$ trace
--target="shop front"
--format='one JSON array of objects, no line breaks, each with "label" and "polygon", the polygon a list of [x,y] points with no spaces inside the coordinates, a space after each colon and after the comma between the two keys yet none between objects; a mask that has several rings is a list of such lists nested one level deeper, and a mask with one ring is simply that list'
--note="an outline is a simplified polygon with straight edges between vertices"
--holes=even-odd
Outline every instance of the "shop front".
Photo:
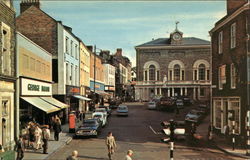
[{"label": "shop front", "polygon": [[26,78],[20,78],[20,97],[19,101],[20,115],[21,128],[22,128],[26,125],[25,124],[31,121],[35,122],[39,124],[51,124],[52,117],[56,115],[62,118],[65,113],[64,114],[65,109],[69,107],[68,105],[61,102],[57,100],[52,97],[52,84],[49,82]]}]

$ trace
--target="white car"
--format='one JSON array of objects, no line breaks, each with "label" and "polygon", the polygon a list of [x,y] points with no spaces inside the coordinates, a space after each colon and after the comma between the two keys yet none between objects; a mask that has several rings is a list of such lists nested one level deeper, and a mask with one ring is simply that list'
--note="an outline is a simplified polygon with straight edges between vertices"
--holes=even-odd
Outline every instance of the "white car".
[{"label": "white car", "polygon": [[156,102],[155,101],[152,101],[148,102],[148,109],[156,109]]},{"label": "white car", "polygon": [[96,119],[100,119],[100,120],[102,123],[102,127],[104,127],[107,123],[107,117],[102,113],[104,112],[95,112],[92,114],[92,118]]},{"label": "white car", "polygon": [[184,107],[184,103],[182,99],[177,99],[176,102],[176,106],[179,108],[183,108]]},{"label": "white car", "polygon": [[107,118],[108,115],[107,110],[104,108],[97,108],[96,107],[95,112],[103,112],[103,113]]},{"label": "white car", "polygon": [[117,109],[117,115],[120,116],[128,116],[128,107],[125,105],[119,105]]}]

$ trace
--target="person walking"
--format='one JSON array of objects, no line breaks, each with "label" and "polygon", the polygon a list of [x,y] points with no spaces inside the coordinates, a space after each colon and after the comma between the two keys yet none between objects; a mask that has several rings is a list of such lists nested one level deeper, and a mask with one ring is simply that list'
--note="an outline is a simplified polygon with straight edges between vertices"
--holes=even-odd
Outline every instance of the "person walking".
[{"label": "person walking", "polygon": [[35,131],[35,145],[36,143],[35,149],[37,150],[41,148],[41,145],[42,141],[41,143],[42,136],[42,132],[41,128],[37,125],[36,124]]},{"label": "person walking", "polygon": [[50,128],[46,125],[43,129],[42,131],[42,135],[43,143],[44,143],[42,147],[43,147],[43,154],[48,154],[47,149],[48,151],[48,143],[50,136],[50,130],[47,128]]},{"label": "person walking", "polygon": [[54,139],[57,141],[59,141],[59,133],[63,130],[61,128],[61,124],[59,120],[59,118],[54,120],[57,122],[55,122],[53,127],[54,131]]},{"label": "person walking", "polygon": [[78,160],[77,155],[78,157],[78,151],[74,150],[72,153],[72,155],[66,158],[68,159],[65,160]]},{"label": "person walking", "polygon": [[126,158],[125,156],[125,160],[132,160],[132,157],[131,159],[133,152],[132,150],[128,150],[127,153]]},{"label": "person walking", "polygon": [[116,142],[114,136],[112,136],[112,132],[109,132],[107,138],[106,139],[106,143],[108,150],[108,154],[109,160],[112,160],[112,155],[114,152],[115,147],[116,149]]},{"label": "person walking", "polygon": [[22,160],[24,156],[24,150],[23,137],[20,135],[18,140],[16,141],[15,150],[17,153],[17,155],[16,160]]}]

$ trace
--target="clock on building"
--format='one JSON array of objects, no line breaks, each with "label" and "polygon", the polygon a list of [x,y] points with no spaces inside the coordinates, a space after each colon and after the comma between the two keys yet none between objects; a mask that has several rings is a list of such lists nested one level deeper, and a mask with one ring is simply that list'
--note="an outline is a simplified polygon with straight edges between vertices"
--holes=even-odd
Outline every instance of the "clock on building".
[{"label": "clock on building", "polygon": [[173,39],[176,40],[176,41],[181,39],[181,35],[178,33],[174,33],[173,35]]}]

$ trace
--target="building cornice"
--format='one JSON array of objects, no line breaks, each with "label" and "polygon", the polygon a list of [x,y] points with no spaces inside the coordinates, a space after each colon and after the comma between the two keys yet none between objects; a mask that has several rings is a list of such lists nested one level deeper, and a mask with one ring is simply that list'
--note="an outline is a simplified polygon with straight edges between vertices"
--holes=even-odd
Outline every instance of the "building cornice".
[{"label": "building cornice", "polygon": [[175,45],[177,46],[147,46],[135,47],[135,49],[186,49],[201,48],[211,48],[211,45],[195,45],[185,46],[181,46]]},{"label": "building cornice", "polygon": [[210,35],[217,30],[229,22],[240,14],[246,10],[249,10],[250,8],[250,3],[248,0],[248,3],[247,3],[241,7],[232,14],[229,16],[224,20],[223,21],[216,25],[215,26],[210,32],[209,30]]}]

